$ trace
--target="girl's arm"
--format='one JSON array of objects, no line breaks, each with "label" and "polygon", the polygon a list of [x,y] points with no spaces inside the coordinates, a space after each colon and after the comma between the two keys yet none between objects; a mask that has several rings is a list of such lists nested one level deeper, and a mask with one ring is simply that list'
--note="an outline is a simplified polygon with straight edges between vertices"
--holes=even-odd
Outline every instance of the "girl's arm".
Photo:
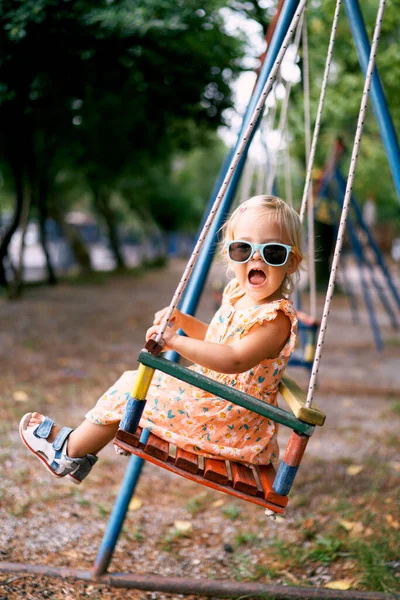
[{"label": "girl's arm", "polygon": [[[173,331],[177,331],[178,329],[182,329],[186,335],[197,340],[204,340],[208,326],[207,324],[192,316],[183,313],[176,308],[170,321]],[[153,323],[155,326],[161,324],[169,308],[167,307],[156,313]]]},{"label": "girl's arm", "polygon": [[[277,356],[285,344],[290,334],[290,319],[280,310],[274,320],[261,325],[255,325],[240,341],[233,345],[214,343],[180,336],[174,331],[166,331],[164,337],[165,345],[163,350],[173,350],[194,363],[217,372],[230,374],[244,372],[248,370],[267,358],[273,358]],[[158,326],[154,326],[147,331],[146,340],[157,332]]]}]

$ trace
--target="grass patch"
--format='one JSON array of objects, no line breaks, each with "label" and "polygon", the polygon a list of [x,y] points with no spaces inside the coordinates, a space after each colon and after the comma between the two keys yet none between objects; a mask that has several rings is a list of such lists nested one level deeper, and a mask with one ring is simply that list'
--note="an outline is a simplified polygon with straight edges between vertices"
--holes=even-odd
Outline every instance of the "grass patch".
[{"label": "grass patch", "polygon": [[394,399],[390,404],[390,411],[394,414],[398,416],[400,416],[400,399]]},{"label": "grass patch", "polygon": [[286,542],[282,540],[277,539],[268,544],[268,553],[271,557],[271,559],[278,562],[283,567],[284,565],[286,569],[290,569],[300,567],[303,561],[302,558],[304,554],[302,547],[299,545],[294,545],[290,542]]},{"label": "grass patch", "polygon": [[81,506],[88,506],[91,504],[82,494],[79,490],[76,490],[72,489],[70,493],[73,497],[74,501]]},{"label": "grass patch", "polygon": [[222,511],[224,515],[228,518],[233,521],[237,519],[241,514],[241,510],[238,505],[234,504],[229,504],[225,506],[224,507]]},{"label": "grass patch", "polygon": [[354,511],[354,507],[352,503],[348,500],[344,498],[339,499],[339,500],[336,505],[332,506],[332,510],[340,514],[341,518],[342,517],[348,518],[352,516]]},{"label": "grass patch", "polygon": [[294,494],[290,501],[291,503],[292,508],[301,508],[306,506],[309,504],[309,500],[308,496],[301,494]]},{"label": "grass patch", "polygon": [[138,527],[134,530],[133,535],[133,539],[138,542],[140,543],[145,541],[145,536],[142,529],[139,527]]},{"label": "grass patch", "polygon": [[97,509],[99,516],[103,518],[108,518],[109,514],[110,514],[111,510],[110,508],[105,506],[102,504],[99,503],[95,505]]},{"label": "grass patch", "polygon": [[350,546],[352,554],[352,558],[357,562],[361,577],[360,583],[367,589],[376,591],[391,592],[400,589],[400,585],[398,565],[398,552],[400,536],[397,530],[385,528],[380,533],[378,538],[371,539],[371,541],[357,540],[352,541]]},{"label": "grass patch", "polygon": [[349,556],[349,552],[342,552],[342,542],[335,537],[325,536],[318,535],[313,542],[313,547],[308,551],[304,557],[304,562],[306,563],[310,561],[318,562],[326,566],[328,566],[340,557]]},{"label": "grass patch", "polygon": [[188,512],[190,512],[193,516],[200,512],[204,511],[208,507],[209,497],[207,493],[202,493],[194,497],[189,500],[185,507]]},{"label": "grass patch", "polygon": [[238,532],[235,536],[233,542],[235,548],[251,543],[253,544],[257,544],[258,540],[257,535],[256,533],[248,532]]},{"label": "grass patch", "polygon": [[386,433],[385,436],[381,436],[382,442],[386,447],[386,448],[393,449],[400,449],[400,440],[398,435],[394,433]]},{"label": "grass patch", "polygon": [[257,564],[259,563],[254,564],[253,560],[251,555],[240,553],[234,555],[233,573],[235,580],[239,581],[243,580],[248,581],[255,581],[267,577],[272,578],[276,576],[276,571],[265,565]]},{"label": "grass patch", "polygon": [[170,552],[172,551],[174,543],[180,539],[190,537],[189,532],[184,532],[172,527],[168,531],[162,539],[160,547],[163,551]]}]

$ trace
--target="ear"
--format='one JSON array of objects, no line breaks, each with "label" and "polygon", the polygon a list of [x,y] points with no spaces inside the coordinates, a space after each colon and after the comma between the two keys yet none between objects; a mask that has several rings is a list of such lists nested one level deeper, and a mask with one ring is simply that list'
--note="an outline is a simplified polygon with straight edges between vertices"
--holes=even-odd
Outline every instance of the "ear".
[{"label": "ear", "polygon": [[288,259],[287,266],[287,274],[291,275],[292,274],[296,272],[299,267],[302,260],[302,258],[296,253],[298,252],[291,252]]}]

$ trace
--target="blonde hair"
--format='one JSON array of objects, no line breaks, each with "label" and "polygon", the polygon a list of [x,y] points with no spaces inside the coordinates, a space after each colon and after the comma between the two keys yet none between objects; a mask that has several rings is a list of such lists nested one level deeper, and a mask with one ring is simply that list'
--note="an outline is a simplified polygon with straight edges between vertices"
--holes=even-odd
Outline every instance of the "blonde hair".
[{"label": "blonde hair", "polygon": [[[221,229],[222,235],[222,253],[225,259],[227,255],[226,248],[226,244],[234,239],[234,233],[237,222],[243,212],[247,210],[251,209],[256,218],[260,219],[271,216],[271,211],[283,231],[284,231],[292,248],[292,252],[296,253],[299,263],[303,260],[302,241],[303,241],[302,226],[298,213],[289,205],[281,199],[277,197],[268,195],[259,195],[251,198],[239,206],[231,215]],[[299,273],[297,269],[296,272],[290,275],[286,275],[283,283],[281,289],[285,295],[290,295],[294,289],[299,279]]]}]

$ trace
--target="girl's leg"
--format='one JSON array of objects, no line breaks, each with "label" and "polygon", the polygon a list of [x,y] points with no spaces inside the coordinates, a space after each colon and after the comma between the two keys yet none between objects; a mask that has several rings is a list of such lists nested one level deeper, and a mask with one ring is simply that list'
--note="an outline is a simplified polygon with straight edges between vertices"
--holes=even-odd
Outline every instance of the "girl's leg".
[{"label": "girl's leg", "polygon": [[[72,458],[80,458],[90,454],[96,455],[99,451],[113,439],[118,429],[119,422],[106,425],[101,425],[95,424],[85,419],[68,437],[67,449],[68,455]],[[43,421],[43,416],[38,413],[32,413],[28,426],[35,426]],[[60,430],[60,426],[54,425],[47,439],[51,443],[55,438]]]},{"label": "girl's leg", "polygon": [[93,454],[95,455],[113,439],[118,429],[119,423],[115,423],[104,425],[95,424],[85,419],[70,435],[68,439],[68,455],[72,457],[82,457],[88,454]]}]

